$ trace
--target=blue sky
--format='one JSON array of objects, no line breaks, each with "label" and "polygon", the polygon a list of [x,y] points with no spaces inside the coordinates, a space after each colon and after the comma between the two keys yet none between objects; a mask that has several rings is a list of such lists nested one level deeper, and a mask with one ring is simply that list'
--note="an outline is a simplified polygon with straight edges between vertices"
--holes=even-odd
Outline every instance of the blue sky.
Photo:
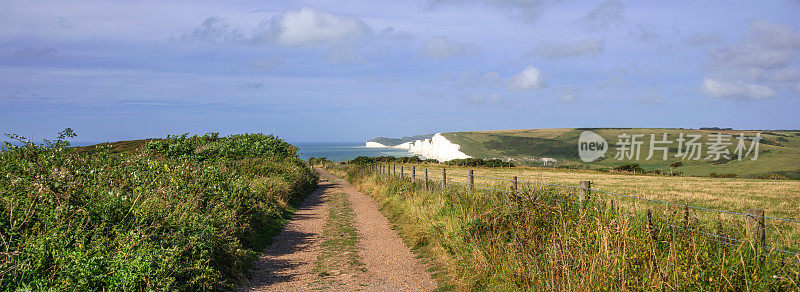
[{"label": "blue sky", "polygon": [[745,129],[800,129],[800,1],[628,1],[468,0],[378,1],[98,1],[76,0],[72,1],[0,1],[0,131],[39,139],[53,137],[57,131],[70,126],[78,132],[78,141],[109,141],[184,133],[220,132],[224,134],[248,132],[274,133],[290,141],[360,141],[379,136],[395,136],[466,130],[573,127],[686,127],[718,126]]}]

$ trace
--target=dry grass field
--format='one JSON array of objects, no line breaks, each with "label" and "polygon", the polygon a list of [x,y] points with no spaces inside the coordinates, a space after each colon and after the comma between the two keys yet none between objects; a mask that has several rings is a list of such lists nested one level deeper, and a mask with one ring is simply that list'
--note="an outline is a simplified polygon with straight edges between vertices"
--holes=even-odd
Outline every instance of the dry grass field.
[{"label": "dry grass field", "polygon": [[[720,210],[742,213],[749,209],[762,209],[768,217],[800,219],[800,181],[792,180],[769,180],[729,178],[684,177],[607,173],[594,171],[520,167],[508,168],[491,168],[447,166],[447,179],[449,183],[466,183],[468,170],[473,169],[475,184],[495,188],[510,189],[511,185],[510,181],[491,179],[486,177],[509,179],[516,175],[520,181],[530,182],[529,187],[539,187],[544,184],[579,186],[580,181],[587,180],[592,181],[592,189],[600,190],[624,195]],[[800,244],[800,223],[785,222],[774,220],[767,220],[767,238],[774,246],[796,251]],[[630,207],[631,211],[647,209],[676,212],[679,207],[594,192],[592,197],[609,202],[613,199],[617,205]],[[744,224],[744,216],[695,209],[691,209],[691,217],[708,222],[719,221],[736,224]],[[410,165],[404,165],[406,176],[410,175],[412,166],[416,167],[417,178],[421,178],[426,168],[429,172],[429,178],[441,181],[441,169],[446,166],[437,164]],[[577,189],[555,187],[568,196],[577,196]],[[733,237],[740,237],[744,234],[734,234]]]},{"label": "dry grass field", "polygon": [[[404,176],[375,173],[374,169],[353,164],[353,167],[330,166],[332,170],[375,198],[409,244],[423,257],[434,263],[440,286],[456,290],[482,291],[573,290],[597,290],[776,291],[797,289],[799,257],[776,250],[766,250],[747,241],[742,231],[745,216],[692,211],[685,221],[680,208],[664,208],[665,203],[643,205],[641,200],[623,200],[594,192],[589,201],[579,205],[574,199],[579,189],[562,187],[534,187],[514,193],[495,191],[470,191],[463,187],[469,168],[447,167],[447,187],[441,187],[441,164],[403,164]],[[497,183],[481,176],[509,177],[514,176],[531,181],[575,186],[580,180],[592,180],[598,189],[719,208],[730,206],[739,211],[737,206],[752,203],[768,210],[768,215],[782,210],[774,202],[796,202],[796,192],[791,200],[784,200],[775,194],[797,189],[797,182],[617,175],[604,173],[523,168],[473,168],[476,184],[509,190],[509,184]],[[767,246],[794,252],[797,226],[767,222]],[[741,240],[735,241],[707,235],[712,233]],[[422,182],[427,167],[431,185]],[[410,180],[411,166],[416,167],[416,180]],[[750,193],[737,200],[738,193]],[[616,200],[612,209],[609,202],[612,198]],[[788,236],[781,239],[779,231]]]}]

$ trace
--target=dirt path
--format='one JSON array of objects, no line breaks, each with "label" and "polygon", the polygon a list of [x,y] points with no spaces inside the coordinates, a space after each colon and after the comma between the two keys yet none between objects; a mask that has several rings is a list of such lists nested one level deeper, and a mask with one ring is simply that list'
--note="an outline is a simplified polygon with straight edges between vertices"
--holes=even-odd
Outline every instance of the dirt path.
[{"label": "dirt path", "polygon": [[239,290],[274,291],[336,290],[429,291],[436,289],[436,283],[426,268],[411,252],[378,209],[378,205],[367,195],[357,191],[351,184],[334,176],[323,169],[316,169],[322,180],[318,189],[304,201],[287,226],[276,238],[274,243],[266,249],[255,265],[250,285]]}]

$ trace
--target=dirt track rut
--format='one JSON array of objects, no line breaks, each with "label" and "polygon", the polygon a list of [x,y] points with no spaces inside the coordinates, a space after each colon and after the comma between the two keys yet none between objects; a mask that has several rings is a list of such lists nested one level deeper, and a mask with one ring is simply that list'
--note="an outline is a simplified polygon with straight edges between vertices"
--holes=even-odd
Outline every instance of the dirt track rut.
[{"label": "dirt track rut", "polygon": [[[317,190],[306,198],[285,228],[264,252],[254,266],[252,279],[247,287],[238,290],[264,291],[353,290],[406,291],[430,291],[436,289],[436,283],[424,265],[408,248],[378,209],[378,205],[368,196],[358,191],[348,182],[338,178],[323,169],[315,169],[322,180]],[[331,238],[329,214],[329,198],[336,194],[344,194],[352,209],[351,221],[348,226],[353,226],[357,229],[358,239],[355,247],[358,257],[357,264],[339,264],[334,271],[326,271],[325,260],[330,261],[329,253]]]}]

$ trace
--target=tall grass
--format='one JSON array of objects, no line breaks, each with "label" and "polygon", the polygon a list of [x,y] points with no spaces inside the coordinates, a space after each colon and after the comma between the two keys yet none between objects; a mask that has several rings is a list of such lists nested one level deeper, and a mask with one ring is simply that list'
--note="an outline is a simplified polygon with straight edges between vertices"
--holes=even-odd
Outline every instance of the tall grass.
[{"label": "tall grass", "polygon": [[663,289],[678,290],[789,290],[798,289],[800,274],[797,262],[749,244],[729,245],[671,227],[664,223],[672,220],[669,210],[653,210],[650,225],[644,213],[612,207],[598,199],[582,205],[552,189],[528,189],[517,195],[495,192],[473,192],[457,187],[441,189],[435,181],[433,189],[425,190],[422,182],[377,176],[364,168],[333,167],[333,171],[349,180],[379,201],[383,209],[400,228],[404,239],[441,269],[439,276],[440,284],[459,290],[659,290]]},{"label": "tall grass", "polygon": [[7,145],[8,150],[0,152],[0,289],[71,290],[211,290],[230,288],[245,277],[250,265],[271,234],[278,230],[291,204],[315,188],[316,176],[296,157],[296,148],[270,135],[255,134],[220,137],[215,135],[197,136],[171,136],[166,139],[153,141],[131,152],[113,153],[102,146],[91,151],[78,151],[69,147],[65,139],[73,134],[67,130],[55,141],[44,146],[26,143],[22,146]]}]

